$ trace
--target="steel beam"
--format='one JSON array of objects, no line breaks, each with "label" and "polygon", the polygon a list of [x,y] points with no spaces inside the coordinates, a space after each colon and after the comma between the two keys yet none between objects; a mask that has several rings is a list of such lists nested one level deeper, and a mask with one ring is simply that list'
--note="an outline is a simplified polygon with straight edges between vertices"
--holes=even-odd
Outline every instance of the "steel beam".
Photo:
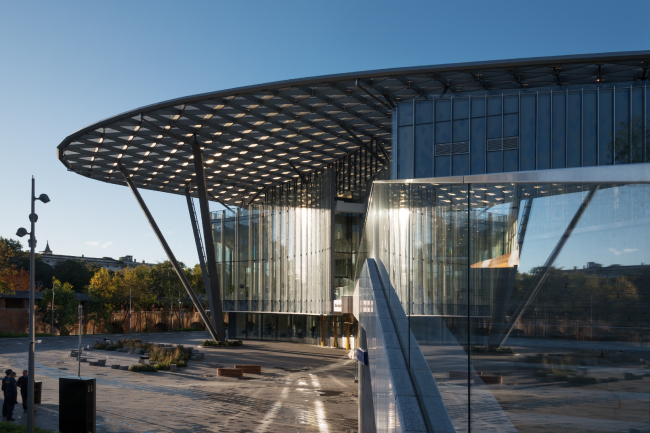
[{"label": "steel beam", "polygon": [[[210,284],[207,271],[204,250],[202,243],[195,210],[192,200],[189,187],[186,187],[186,198],[191,222],[201,270],[204,284],[208,301],[208,305],[212,305],[211,291],[209,290]],[[212,315],[213,326],[215,326],[214,319],[215,315]]]},{"label": "steel beam", "polygon": [[200,217],[202,225],[207,264],[208,278],[210,283],[209,287],[206,287],[206,292],[210,291],[211,295],[208,299],[213,301],[209,306],[215,321],[215,328],[219,337],[218,341],[225,341],[225,331],[223,323],[223,310],[216,264],[216,256],[214,246],[214,241],[212,235],[212,226],[210,216],[208,197],[205,180],[203,157],[203,153],[197,140],[195,139],[192,145],[193,160],[195,169],[197,190],[200,207]]},{"label": "steel beam", "polygon": [[[136,187],[131,179],[129,174],[120,163],[119,168],[127,184],[131,190],[158,239],[186,291],[190,297],[195,307],[201,316],[206,326],[212,337],[216,340],[218,335],[215,329],[188,281],[182,269],[178,263],[158,226]],[[221,324],[223,328],[223,320]]]}]

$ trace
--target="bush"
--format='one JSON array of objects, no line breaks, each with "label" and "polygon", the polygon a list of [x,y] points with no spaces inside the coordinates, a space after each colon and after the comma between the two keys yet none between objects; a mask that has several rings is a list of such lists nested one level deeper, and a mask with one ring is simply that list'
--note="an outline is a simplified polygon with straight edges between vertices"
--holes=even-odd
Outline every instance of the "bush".
[{"label": "bush", "polygon": [[232,341],[228,340],[227,339],[225,343],[220,341],[209,340],[205,340],[201,345],[205,347],[236,347],[243,346],[243,341],[241,340],[234,340]]},{"label": "bush", "polygon": [[137,364],[129,366],[129,371],[136,372],[157,372],[157,370],[154,366],[150,365],[146,365]]}]

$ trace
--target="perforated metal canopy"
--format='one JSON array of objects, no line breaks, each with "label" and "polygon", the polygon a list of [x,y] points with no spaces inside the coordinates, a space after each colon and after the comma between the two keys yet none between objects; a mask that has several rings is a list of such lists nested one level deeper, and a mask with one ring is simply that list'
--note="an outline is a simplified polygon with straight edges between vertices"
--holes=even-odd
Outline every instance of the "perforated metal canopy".
[{"label": "perforated metal canopy", "polygon": [[391,113],[398,102],[453,92],[499,92],[510,89],[528,90],[541,87],[631,82],[650,78],[650,51],[646,51],[456,64],[383,70],[316,77],[232,89],[180,98],[132,110],[90,125],[66,137],[57,148],[59,159],[68,169],[97,180],[124,185],[118,165],[122,165],[131,175],[135,185],[140,188],[183,194],[187,185],[193,190],[195,176],[191,146],[200,146],[204,157],[209,198],[231,205],[240,206],[260,199],[260,193],[265,189],[318,171],[362,148],[383,164],[389,163],[391,149]]}]

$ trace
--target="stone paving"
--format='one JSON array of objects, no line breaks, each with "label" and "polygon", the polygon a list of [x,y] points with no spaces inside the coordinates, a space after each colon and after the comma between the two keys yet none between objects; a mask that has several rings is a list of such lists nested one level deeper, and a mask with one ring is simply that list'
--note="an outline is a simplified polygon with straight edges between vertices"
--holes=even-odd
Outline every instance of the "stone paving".
[{"label": "stone paving", "polygon": [[[110,339],[137,338],[153,342],[172,343],[195,347],[205,354],[204,361],[190,361],[188,367],[176,372],[139,373],[110,369],[111,364],[131,365],[137,363],[138,355],[101,351],[88,351],[88,358],[108,358],[106,367],[91,366],[87,363],[81,363],[81,377],[97,378],[97,432],[294,432],[341,432],[357,430],[357,385],[354,381],[354,363],[344,350],[281,342],[245,341],[242,348],[198,348],[199,343],[209,336],[203,332],[110,335]],[[54,431],[58,430],[58,377],[76,377],[77,359],[70,357],[70,350],[77,347],[78,336],[42,338],[36,349],[36,380],[43,381],[42,404],[36,406],[36,425]],[[27,339],[0,339],[0,367],[22,371],[27,365]],[[236,364],[262,364],[262,375],[246,374],[241,379],[216,376],[216,367],[231,367]],[[19,424],[25,424],[26,420],[20,402],[13,414]],[[104,336],[90,335],[82,338],[82,346],[91,345]]]}]

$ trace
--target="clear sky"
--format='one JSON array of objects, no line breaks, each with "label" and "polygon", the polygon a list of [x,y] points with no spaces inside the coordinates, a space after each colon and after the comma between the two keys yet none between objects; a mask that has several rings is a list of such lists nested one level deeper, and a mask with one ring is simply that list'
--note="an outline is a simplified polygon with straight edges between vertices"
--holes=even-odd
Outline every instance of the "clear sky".
[{"label": "clear sky", "polygon": [[[399,2],[377,1],[118,1],[104,2],[70,1],[42,2],[0,0],[0,236],[14,238],[17,227],[28,227],[30,176],[36,175],[37,194],[47,193],[52,201],[46,205],[37,202],[39,251],[48,239],[55,254],[117,257],[129,254],[152,263],[167,259],[128,189],[96,181],[68,172],[56,158],[55,147],[69,134],[89,124],[130,109],[181,96],[291,78],[383,68],[498,59],[650,49],[649,1],[418,1]],[[144,197],[180,261],[193,265],[197,259],[184,197],[143,190]]]}]

